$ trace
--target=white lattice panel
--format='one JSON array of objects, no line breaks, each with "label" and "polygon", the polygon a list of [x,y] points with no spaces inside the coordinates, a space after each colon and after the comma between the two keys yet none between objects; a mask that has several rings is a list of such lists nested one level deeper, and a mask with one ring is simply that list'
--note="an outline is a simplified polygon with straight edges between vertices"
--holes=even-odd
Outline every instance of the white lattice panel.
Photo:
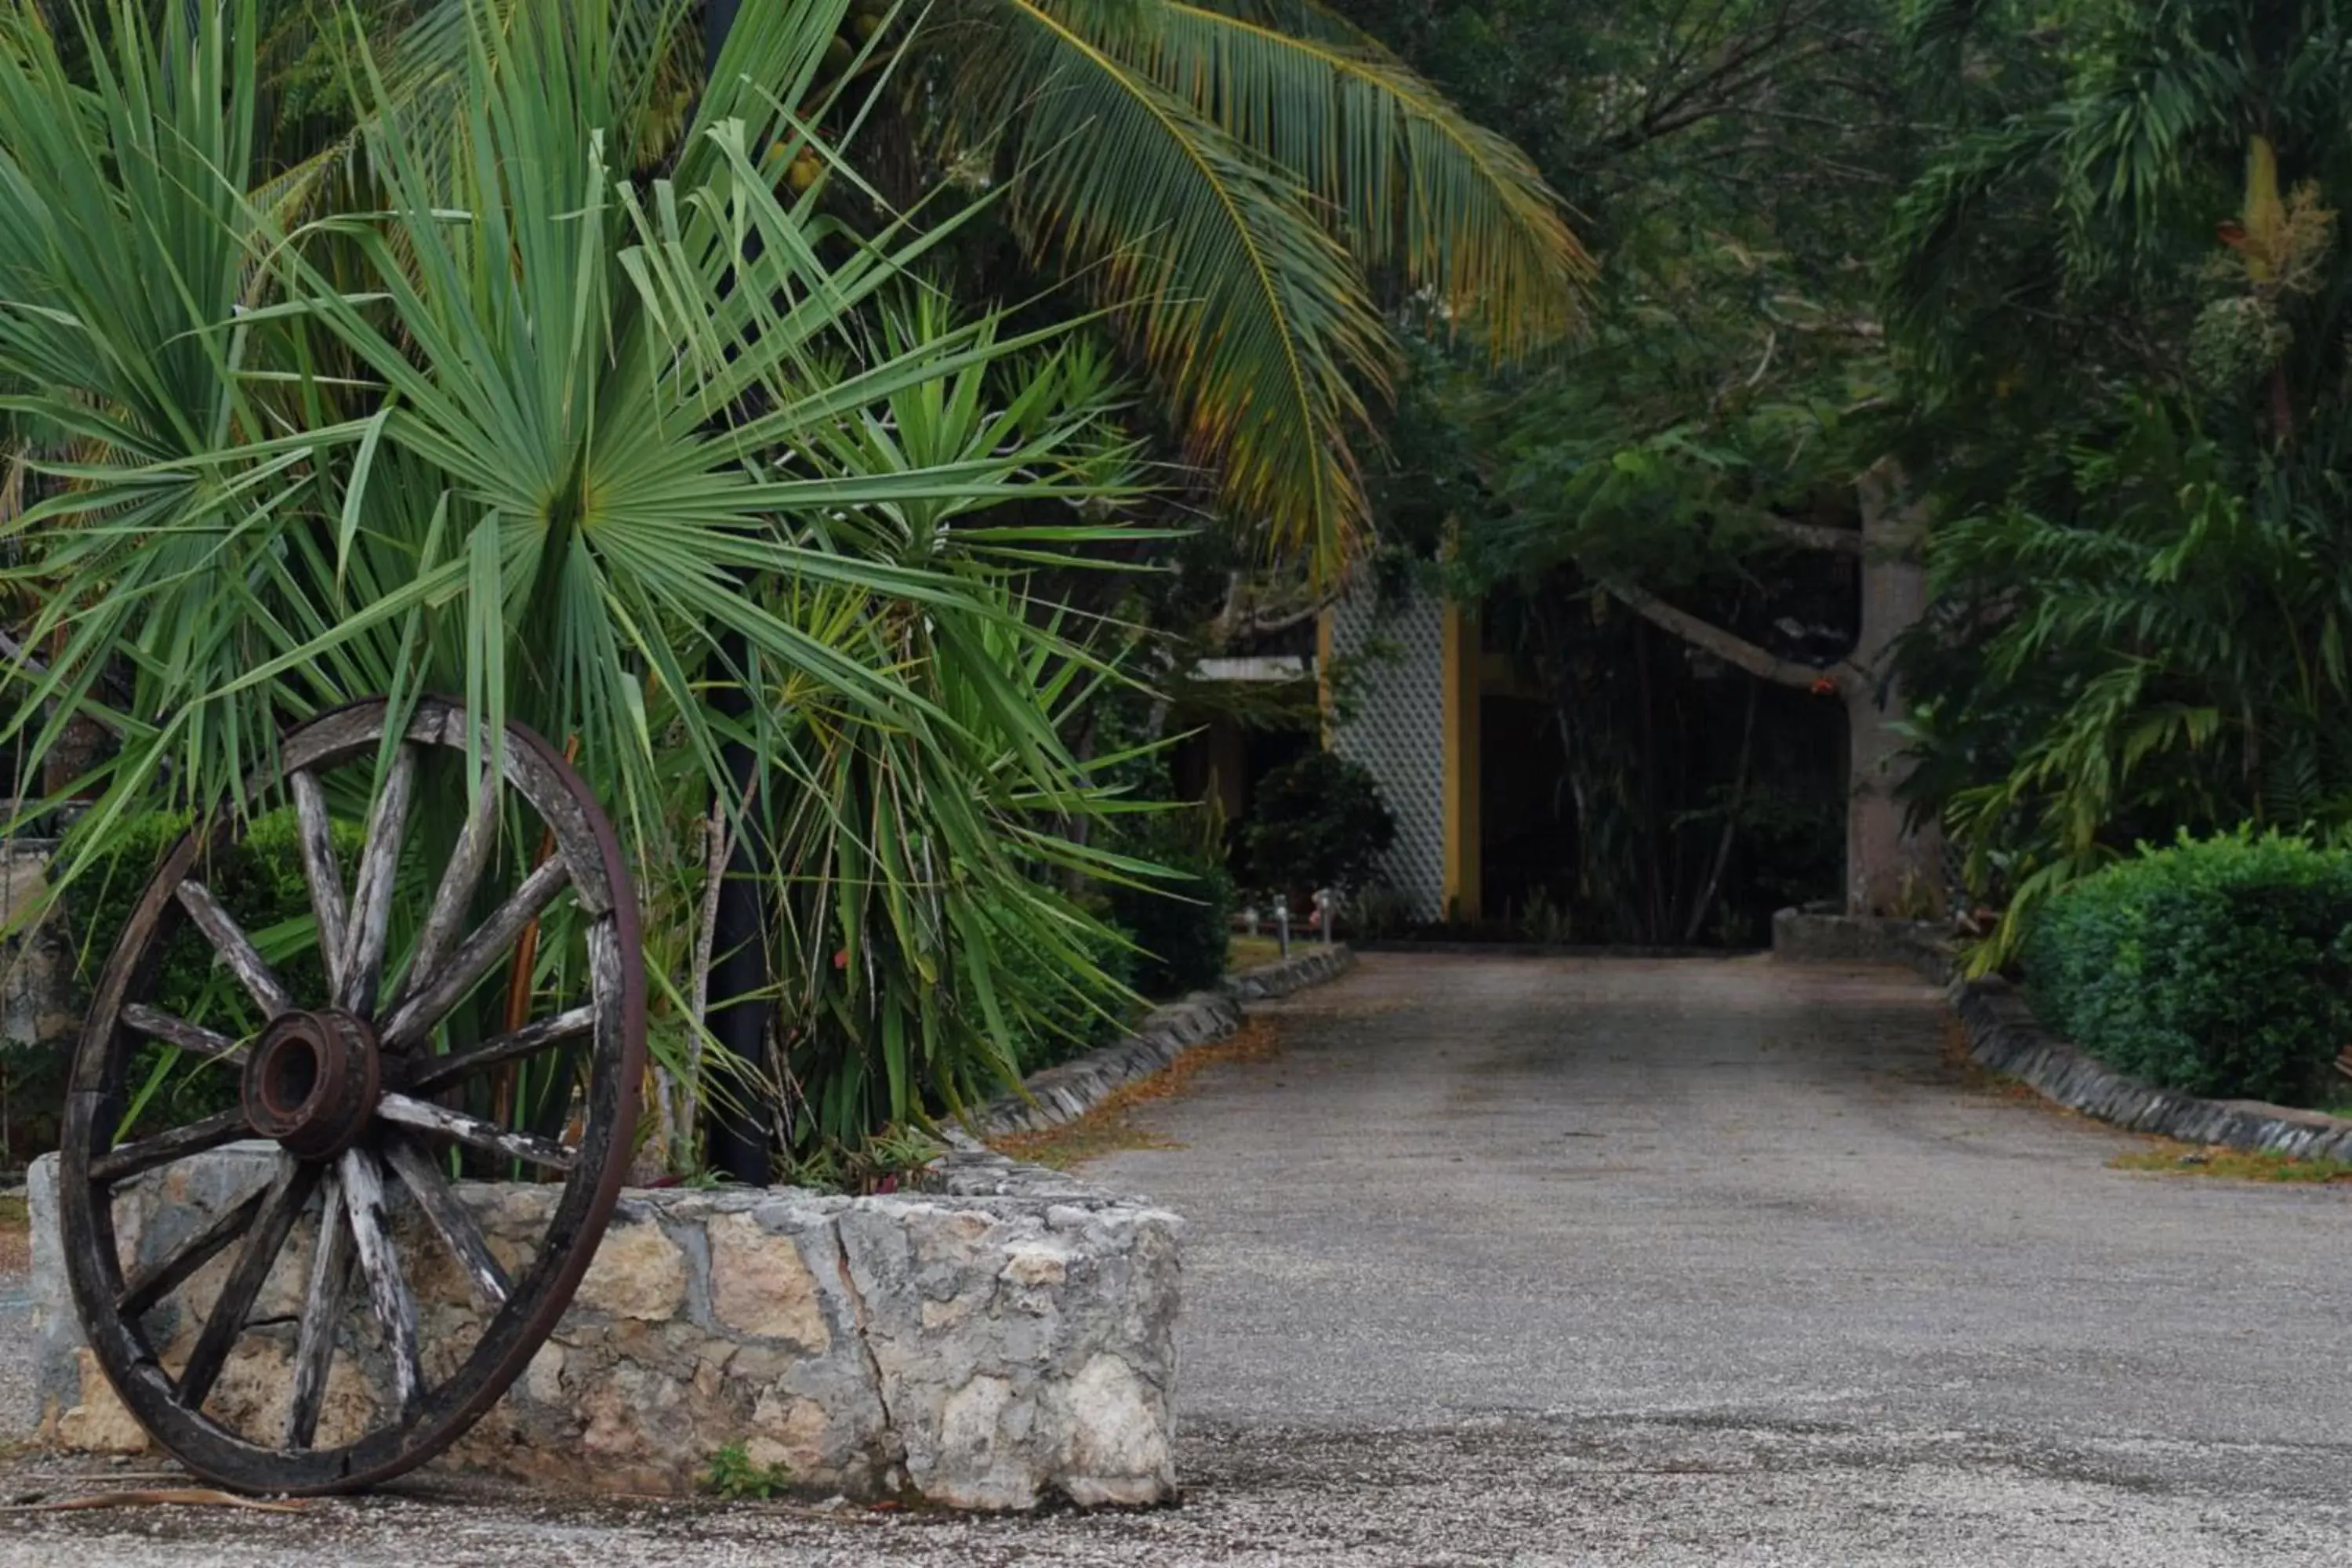
[{"label": "white lattice panel", "polygon": [[1438,921],[1444,916],[1444,611],[1441,600],[1423,593],[1381,604],[1367,587],[1340,601],[1334,610],[1332,647],[1336,658],[1358,662],[1353,710],[1335,730],[1334,751],[1370,770],[1396,821],[1397,837],[1381,867],[1385,879],[1415,920]]}]

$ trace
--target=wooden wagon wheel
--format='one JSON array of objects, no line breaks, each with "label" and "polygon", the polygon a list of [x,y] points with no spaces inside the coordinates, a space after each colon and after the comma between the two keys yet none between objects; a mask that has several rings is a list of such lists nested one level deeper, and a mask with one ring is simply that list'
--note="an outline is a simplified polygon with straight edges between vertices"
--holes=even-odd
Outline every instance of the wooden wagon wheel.
[{"label": "wooden wagon wheel", "polygon": [[[566,760],[520,725],[506,730],[502,773],[466,798],[467,715],[455,703],[425,700],[382,766],[388,705],[368,701],[320,718],[286,736],[277,773],[253,782],[254,797],[291,802],[318,937],[315,953],[268,961],[203,877],[239,829],[189,834],[173,847],[131,914],[98,987],[74,1065],[61,1155],[60,1209],[69,1280],[91,1351],[121,1400],[155,1439],[201,1476],[245,1490],[314,1495],[378,1483],[420,1464],[458,1438],[521,1372],[567,1308],[606,1226],[629,1160],[644,1057],[645,982],[633,888],[611,826]],[[242,1038],[153,1005],[166,956],[194,945],[252,1002]],[[264,1179],[239,1202],[173,1215],[174,1161],[257,1138]],[[457,1186],[454,1171],[537,1178],[522,1209],[536,1243],[488,1237],[476,1209],[510,1189]],[[585,962],[585,999],[537,1004],[532,953]],[[541,1088],[531,1131],[485,1115],[488,1085],[511,1097],[517,1078]],[[422,1271],[474,1310],[421,1323],[415,1282]],[[366,831],[348,895],[335,843],[335,801]],[[125,1257],[117,1208],[134,1191],[155,1215],[142,1228],[145,1256]],[[246,1382],[274,1383],[270,1398],[226,1409],[221,1373],[241,1353]],[[214,1074],[211,1100],[184,1092],[147,1099],[162,1047],[174,1084]],[[324,994],[296,995],[280,972],[322,974]],[[269,1286],[298,1312],[256,1310]],[[320,1426],[339,1360],[341,1397]],[[154,1100],[197,1108],[157,1117]]]}]

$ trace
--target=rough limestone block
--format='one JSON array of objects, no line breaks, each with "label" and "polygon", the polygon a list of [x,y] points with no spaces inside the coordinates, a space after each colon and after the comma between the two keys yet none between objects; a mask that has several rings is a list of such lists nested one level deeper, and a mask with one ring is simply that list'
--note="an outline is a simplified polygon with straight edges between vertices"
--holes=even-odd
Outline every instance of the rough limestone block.
[{"label": "rough limestone block", "polygon": [[[950,1153],[928,1178],[937,1192],[858,1199],[788,1189],[635,1192],[625,1195],[572,1310],[506,1396],[438,1465],[572,1492],[691,1493],[719,1448],[740,1444],[753,1463],[782,1466],[810,1494],[872,1497],[904,1490],[960,1509],[1025,1509],[1056,1497],[1084,1504],[1160,1502],[1175,1495],[1171,1444],[1181,1223],[1173,1215],[989,1152]],[[58,1246],[54,1157],[32,1172],[41,1430],[61,1447],[132,1453],[147,1444],[81,1344]],[[151,1259],[264,1180],[275,1151],[235,1145],[128,1188],[120,1211],[126,1256]],[[428,1362],[470,1343],[479,1323],[473,1296],[398,1207]],[[287,1345],[276,1328],[247,1335],[224,1374],[215,1407],[268,1431],[285,1405]],[[461,1183],[492,1251],[519,1265],[543,1227],[552,1188]],[[382,1397],[384,1369],[339,1355],[329,1388],[326,1435],[363,1422]],[[193,1342],[193,1326],[162,1320],[157,1333],[167,1367]],[[282,1268],[289,1293],[307,1268],[309,1233],[299,1226]]]}]

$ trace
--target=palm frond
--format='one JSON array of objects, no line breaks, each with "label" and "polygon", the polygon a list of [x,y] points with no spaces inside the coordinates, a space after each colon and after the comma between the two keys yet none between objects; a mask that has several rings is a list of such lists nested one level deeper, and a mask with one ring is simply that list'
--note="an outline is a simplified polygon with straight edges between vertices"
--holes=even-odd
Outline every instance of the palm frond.
[{"label": "palm frond", "polygon": [[1316,217],[1310,192],[1243,146],[1186,100],[1104,47],[1046,0],[1008,0],[986,23],[940,33],[958,57],[954,133],[967,148],[990,145],[1013,126],[1009,153],[1022,166],[1013,210],[1033,254],[1076,257],[1154,374],[1168,386],[1192,458],[1218,468],[1223,502],[1243,519],[1263,521],[1276,548],[1310,552],[1328,567],[1339,563],[1361,525],[1364,501],[1350,438],[1367,419],[1365,392],[1386,393],[1393,353],[1358,265]]},{"label": "palm frond", "polygon": [[1056,0],[1055,8],[1308,189],[1333,216],[1347,244],[1370,268],[1433,297],[1444,320],[1473,327],[1498,354],[1522,354],[1558,342],[1576,325],[1594,265],[1562,217],[1561,205],[1523,151],[1475,124],[1378,42],[1313,0],[1169,0],[1145,6],[1102,5],[1092,0]]}]

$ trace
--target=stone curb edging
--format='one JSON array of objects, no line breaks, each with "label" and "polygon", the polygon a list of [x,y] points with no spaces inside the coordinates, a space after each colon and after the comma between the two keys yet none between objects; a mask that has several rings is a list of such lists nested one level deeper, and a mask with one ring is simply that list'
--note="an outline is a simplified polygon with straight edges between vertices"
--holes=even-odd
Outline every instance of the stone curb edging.
[{"label": "stone curb edging", "polygon": [[1276,999],[1332,978],[1351,965],[1355,953],[1346,943],[1314,947],[1289,959],[1231,974],[1214,991],[1199,991],[1149,1013],[1132,1036],[1030,1076],[1024,1082],[1030,1098],[1009,1093],[992,1101],[974,1115],[970,1130],[950,1129],[950,1142],[967,1151],[973,1142],[1044,1130],[1081,1117],[1120,1088],[1165,1069],[1190,1048],[1225,1037],[1241,1026],[1245,1004]]},{"label": "stone curb edging", "polygon": [[1941,987],[1968,1036],[1970,1060],[2016,1079],[2059,1105],[2130,1131],[2190,1142],[2278,1152],[2291,1157],[2352,1159],[2352,1121],[2309,1110],[2247,1100],[2219,1101],[2153,1086],[2109,1067],[2045,1029],[2018,988],[1998,975],[1971,980],[1961,977],[1958,952],[1942,928],[1932,922],[1855,918],[1785,909],[1774,918],[1774,958],[1783,962],[1901,962]]},{"label": "stone curb edging", "polygon": [[1969,1034],[1970,1058],[1983,1067],[2012,1076],[2059,1104],[2126,1129],[2195,1143],[2273,1152],[2296,1158],[2352,1159],[2352,1121],[2257,1101],[2218,1101],[2152,1086],[2107,1066],[2046,1031],[2017,988],[1997,976],[1952,984],[1947,996]]}]

